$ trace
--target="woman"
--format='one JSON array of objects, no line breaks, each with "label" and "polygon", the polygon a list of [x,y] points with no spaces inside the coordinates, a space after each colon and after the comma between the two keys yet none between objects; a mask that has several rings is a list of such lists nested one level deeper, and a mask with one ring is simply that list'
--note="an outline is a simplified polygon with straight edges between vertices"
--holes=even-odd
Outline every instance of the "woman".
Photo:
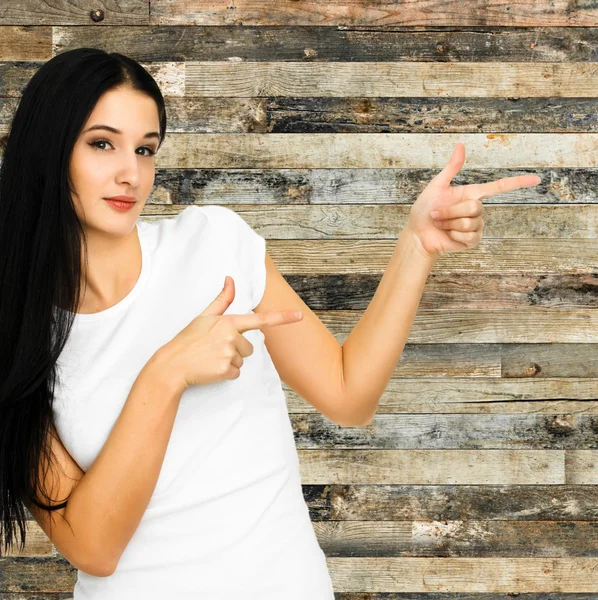
[{"label": "woman", "polygon": [[459,143],[449,163],[418,197],[371,304],[342,347],[278,272],[261,237],[235,212],[223,206],[189,206],[176,217],[149,223],[137,221],[154,183],[154,159],[167,131],[164,101],[156,82],[138,63],[123,55],[82,47],[56,56],[40,68],[23,91],[4,150],[0,179],[2,249],[0,255],[0,326],[3,333],[0,364],[0,488],[5,552],[14,542],[16,520],[25,546],[25,506],[68,561],[79,569],[73,599],[161,598],[206,593],[211,598],[333,599],[331,580],[302,495],[298,459],[280,378],[331,420],[343,426],[369,423],[407,339],[428,273],[439,255],[477,246],[483,233],[482,197],[539,184],[537,175],[525,175],[477,185],[451,188],[450,183],[465,161],[464,147]]}]

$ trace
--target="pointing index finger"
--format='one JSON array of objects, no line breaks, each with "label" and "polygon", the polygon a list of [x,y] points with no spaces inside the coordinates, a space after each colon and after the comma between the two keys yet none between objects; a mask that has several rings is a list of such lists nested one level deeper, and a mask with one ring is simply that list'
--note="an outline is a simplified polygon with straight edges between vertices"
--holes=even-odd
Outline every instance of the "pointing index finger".
[{"label": "pointing index finger", "polygon": [[503,178],[495,181],[482,184],[475,184],[476,190],[482,198],[510,192],[519,189],[527,187],[532,187],[538,185],[542,181],[540,177],[536,175],[528,174],[530,175],[525,175]]},{"label": "pointing index finger", "polygon": [[237,315],[229,315],[234,319],[233,323],[237,330],[241,333],[251,330],[259,329],[265,326],[274,326],[287,324],[296,322],[302,319],[301,311],[289,310],[284,311],[269,311],[260,313]]}]

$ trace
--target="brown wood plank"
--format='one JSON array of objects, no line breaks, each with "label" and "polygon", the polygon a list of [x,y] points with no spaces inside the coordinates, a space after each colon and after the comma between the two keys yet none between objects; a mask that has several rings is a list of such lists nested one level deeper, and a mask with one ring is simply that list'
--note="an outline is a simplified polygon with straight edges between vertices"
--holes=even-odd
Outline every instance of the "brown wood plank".
[{"label": "brown wood plank", "polygon": [[[501,376],[506,377],[598,377],[598,346],[591,344],[569,344],[565,345],[555,344],[503,344],[501,348]],[[598,384],[595,391],[598,398]]]},{"label": "brown wood plank", "polygon": [[[266,239],[308,239],[321,240],[332,237],[350,239],[352,244],[358,244],[359,239],[390,239],[395,243],[401,231],[407,223],[411,206],[393,205],[362,205],[349,206],[335,205],[296,206],[278,205],[229,205],[228,207],[244,218],[250,226]],[[598,206],[590,205],[550,206],[505,204],[484,206],[485,226],[483,240],[508,238],[547,239],[556,240],[575,239],[598,239]],[[171,205],[145,204],[142,220],[150,222],[166,217],[175,216],[188,205]],[[470,251],[457,253],[460,259]]]},{"label": "brown wood plank", "polygon": [[547,592],[595,592],[598,588],[598,571],[595,558],[580,557],[570,558],[501,558],[437,557],[431,558],[409,557],[390,558],[386,557],[370,558],[366,557],[344,558],[328,557],[327,562],[335,591],[372,592],[494,592],[504,592],[509,597],[522,591]]},{"label": "brown wood plank", "polygon": [[598,485],[598,451],[593,450],[575,449],[565,450],[565,483],[569,484],[592,485]]},{"label": "brown wood plank", "polygon": [[431,133],[395,134],[322,134],[315,136],[311,134],[216,134],[174,134],[166,135],[163,145],[156,155],[155,168],[301,168],[305,169],[352,168],[416,168],[443,169],[448,162],[457,142],[466,146],[466,160],[467,168],[522,168],[531,173],[536,168],[557,167],[598,167],[598,133],[563,134],[488,134],[466,133],[440,134]]},{"label": "brown wood plank", "polygon": [[[498,377],[401,377],[393,376],[389,381],[378,403],[376,414],[425,413],[439,414],[448,413],[490,414],[511,413],[519,414],[534,413],[557,414],[594,413],[598,412],[598,378],[542,378],[510,379]],[[289,413],[318,413],[314,407],[283,383]]]},{"label": "brown wood plank", "polygon": [[347,97],[411,97],[415,96],[450,97],[580,97],[591,98],[598,95],[598,83],[594,75],[596,68],[594,63],[569,62],[531,63],[503,62],[499,63],[459,62],[310,62],[298,61],[293,63],[275,62],[238,61],[189,61],[185,63],[185,96],[217,96],[240,97],[272,96]]},{"label": "brown wood plank", "polygon": [[[435,344],[431,343],[413,344],[409,343],[405,346],[393,373],[393,377],[438,377],[493,376],[497,378],[501,376],[501,347],[497,344]],[[317,311],[318,315],[341,344],[349,333],[339,333],[336,325],[332,325],[323,315],[322,311]]]},{"label": "brown wood plank", "polygon": [[351,557],[366,556],[371,557],[410,556],[433,557],[592,557],[598,556],[598,528],[595,522],[564,520],[556,522],[548,521],[492,521],[467,519],[454,521],[331,521],[313,523],[320,546],[328,557]]},{"label": "brown wood plank", "polygon": [[[598,240],[586,239],[559,240],[557,253],[554,242],[550,238],[489,239],[483,237],[478,246],[465,252],[447,254],[439,257],[429,276],[429,283],[437,276],[464,273],[470,277],[479,274],[500,274],[506,276],[516,274],[534,273],[547,275],[545,281],[556,273],[574,273],[593,278],[598,262]],[[336,277],[374,274],[380,277],[388,265],[396,244],[396,239],[387,240],[339,239],[306,240],[296,239],[274,239],[265,231],[261,231],[267,242],[267,248],[278,268],[285,277],[297,281],[297,276],[315,276],[332,274]]]},{"label": "brown wood plank", "polygon": [[547,593],[511,592],[506,594],[502,593],[475,593],[475,596],[469,593],[434,592],[432,593],[427,592],[419,593],[409,592],[405,593],[397,592],[335,592],[335,600],[475,600],[510,600],[515,597],[518,600],[596,600],[596,596],[593,592],[587,593],[565,593],[555,592]]},{"label": "brown wood plank", "polygon": [[469,519],[483,521],[557,521],[564,520],[587,521],[598,521],[598,486],[578,485],[418,485],[394,484],[386,482],[378,485],[303,484],[303,495],[310,512],[311,521],[409,521],[413,520],[430,521],[463,521]]},{"label": "brown wood plank", "polygon": [[[515,343],[519,344],[540,343],[576,343],[585,344],[598,343],[598,313],[595,309],[559,310],[529,308],[525,309],[485,310],[481,309],[447,310],[418,310],[407,339],[407,343],[419,345],[426,344],[482,344]],[[364,311],[318,311],[314,312],[338,340],[343,345],[346,339],[362,316]],[[538,369],[530,364],[529,376],[535,375]],[[441,365],[435,375],[444,375]],[[399,361],[398,366],[399,372],[403,366]],[[407,355],[400,360],[407,361]],[[403,375],[409,374],[404,370]]]},{"label": "brown wood plank", "polygon": [[77,569],[72,565],[61,555],[50,557],[23,557],[13,556],[0,559],[0,592],[36,594],[43,593],[71,592],[71,597],[77,576]]},{"label": "brown wood plank", "polygon": [[565,414],[548,415],[494,414],[490,415],[468,414],[420,414],[416,415],[398,414],[377,414],[367,427],[341,427],[319,414],[290,416],[297,448],[302,450],[319,449],[350,450],[439,449],[501,449],[544,449],[548,450],[571,449],[579,450],[598,449],[598,416],[594,414]]},{"label": "brown wood plank", "polygon": [[[598,118],[595,98],[531,97],[505,97],[477,98],[463,97],[452,98],[419,97],[415,98],[375,97],[350,97],[334,98],[312,97],[300,98],[280,96],[275,98],[266,98],[263,112],[265,133],[450,133],[454,132],[471,133],[557,133],[594,132],[598,130]],[[199,102],[208,98],[189,98],[187,102]],[[253,132],[261,132],[253,121]],[[203,119],[211,117],[208,113]]]},{"label": "brown wood plank", "polygon": [[547,27],[541,26],[510,28],[496,27],[463,27],[437,28],[371,26],[363,29],[323,26],[239,26],[223,25],[215,27],[198,24],[193,27],[164,25],[157,27],[114,28],[89,26],[53,28],[54,43],[61,51],[90,44],[96,47],[106,47],[122,43],[123,36],[127,41],[127,54],[139,61],[217,61],[230,60],[287,62],[291,61],[362,62],[376,61],[515,62],[595,62],[598,34],[595,27]]},{"label": "brown wood plank", "polygon": [[[425,168],[403,169],[275,169],[160,169],[156,170],[154,188],[148,199],[148,206],[186,206],[190,204],[256,205],[275,204],[281,205],[352,204],[410,205],[439,171]],[[535,168],[533,172],[542,178],[542,182],[537,186],[485,198],[484,205],[511,203],[540,204],[598,204],[598,168]],[[470,169],[465,165],[451,183],[460,186],[497,180],[529,173],[529,169]]]},{"label": "brown wood plank", "polygon": [[[598,273],[560,274],[468,274],[462,273],[445,275],[436,271],[429,275],[419,303],[419,309],[502,309],[540,307],[557,309],[598,308]],[[332,274],[326,275],[297,274],[283,275],[288,283],[311,309],[348,310],[363,310],[367,308],[380,282],[381,276],[355,274],[355,275]]]},{"label": "brown wood plank", "polygon": [[[267,97],[263,98],[181,97],[166,94],[165,98],[168,117],[168,133],[443,133],[588,133],[598,131],[598,116],[593,98],[386,98],[310,98]],[[395,175],[387,170],[373,170],[361,173],[313,169],[299,173],[283,169],[278,176],[301,181],[308,179],[320,186],[326,181],[347,187],[350,192],[360,183],[364,187],[373,177],[380,180],[368,186],[387,186],[391,183],[401,183],[403,191],[429,179],[426,169],[405,170]],[[0,85],[6,97],[0,99],[0,130],[5,130],[17,107],[18,99],[27,81],[22,72],[15,71],[13,63],[0,64]],[[552,169],[538,173],[546,177],[557,177],[565,202],[567,188],[574,187],[571,193],[582,194],[578,180],[587,170]],[[214,170],[210,172],[190,172],[186,175],[215,184],[235,176],[235,172]],[[257,172],[237,173],[239,189],[230,192],[239,193],[254,180],[268,175]],[[499,169],[486,169],[468,175],[477,178],[485,172],[490,179],[497,179]],[[560,192],[552,180],[555,189],[545,186],[543,196]],[[458,178],[467,178],[469,171],[464,167]],[[30,63],[19,65],[26,73],[32,75],[28,70]],[[583,197],[577,196],[577,201],[585,201]],[[172,88],[166,87],[163,92],[170,92]],[[585,197],[595,197],[586,192]]]},{"label": "brown wood plank", "polygon": [[[52,38],[53,32],[51,27],[30,25],[29,27],[12,26],[5,26],[0,28],[0,61],[45,61],[52,58]],[[3,17],[3,13],[0,11],[0,25],[2,25]]]},{"label": "brown wood plank", "polygon": [[[412,484],[457,484],[461,485],[484,484],[524,484],[528,485],[573,483],[578,484],[590,484],[595,474],[593,465],[586,462],[571,463],[571,481],[565,481],[565,452],[577,452],[572,450],[397,450],[304,450],[298,449],[301,479],[303,484],[387,484],[391,483]],[[575,458],[588,458],[584,455],[571,455]]]},{"label": "brown wood plank", "polygon": [[201,1],[197,1],[191,5],[183,0],[172,0],[168,2],[155,2],[151,8],[151,23],[155,25],[190,25],[299,26],[318,25],[346,27],[361,26],[470,26],[595,26],[598,22],[598,11],[592,2],[585,5],[573,5],[565,0],[512,3],[505,0],[470,0],[466,2],[443,2],[439,0],[428,0],[423,7],[418,3],[402,4],[399,11],[394,4],[384,4],[380,2],[352,2],[329,4],[321,4],[315,1],[287,0],[267,5],[255,0],[238,0],[232,5]]},{"label": "brown wood plank", "polygon": [[[0,8],[0,26],[41,25],[87,25],[95,27],[121,25],[150,25],[149,4],[148,0],[120,0],[116,3],[102,2],[96,6],[83,3],[75,3],[64,0],[49,2],[41,2],[37,0],[21,0],[17,2],[5,0]],[[93,21],[90,14],[98,10],[99,20]],[[82,46],[95,45],[91,44],[81,44]],[[128,54],[125,48],[124,54]]]}]

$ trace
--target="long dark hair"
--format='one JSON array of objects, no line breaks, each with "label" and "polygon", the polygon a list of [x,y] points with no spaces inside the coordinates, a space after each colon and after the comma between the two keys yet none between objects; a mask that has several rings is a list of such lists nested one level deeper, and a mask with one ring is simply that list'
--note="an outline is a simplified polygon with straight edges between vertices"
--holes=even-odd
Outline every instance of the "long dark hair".
[{"label": "long dark hair", "polygon": [[156,82],[138,62],[124,55],[93,48],[79,48],[61,53],[42,65],[25,87],[5,141],[0,176],[0,517],[0,533],[4,539],[4,552],[14,545],[18,524],[22,551],[25,545],[27,504],[50,510],[65,508],[68,498],[60,504],[47,505],[36,500],[40,496],[52,502],[41,485],[40,464],[56,466],[49,437],[53,423],[53,403],[57,374],[56,363],[68,339],[80,301],[82,255],[87,266],[87,247],[84,232],[73,205],[69,165],[74,145],[98,100],[106,92],[120,87],[145,92],[157,105],[160,123],[160,146],[165,136],[166,118],[164,99]]}]

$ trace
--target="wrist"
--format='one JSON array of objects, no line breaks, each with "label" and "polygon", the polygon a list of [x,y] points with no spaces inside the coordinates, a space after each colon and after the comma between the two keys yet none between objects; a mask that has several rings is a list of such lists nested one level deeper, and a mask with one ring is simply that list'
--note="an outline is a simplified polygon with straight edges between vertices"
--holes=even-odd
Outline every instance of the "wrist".
[{"label": "wrist", "polygon": [[439,256],[437,253],[431,254],[426,251],[418,235],[407,225],[402,230],[399,237],[403,242],[407,246],[431,268],[437,260]]},{"label": "wrist", "polygon": [[168,344],[166,344],[157,350],[147,363],[145,368],[151,372],[152,376],[158,380],[161,384],[166,386],[171,389],[174,393],[182,395],[186,387],[183,383],[183,378],[179,377],[173,363]]}]

